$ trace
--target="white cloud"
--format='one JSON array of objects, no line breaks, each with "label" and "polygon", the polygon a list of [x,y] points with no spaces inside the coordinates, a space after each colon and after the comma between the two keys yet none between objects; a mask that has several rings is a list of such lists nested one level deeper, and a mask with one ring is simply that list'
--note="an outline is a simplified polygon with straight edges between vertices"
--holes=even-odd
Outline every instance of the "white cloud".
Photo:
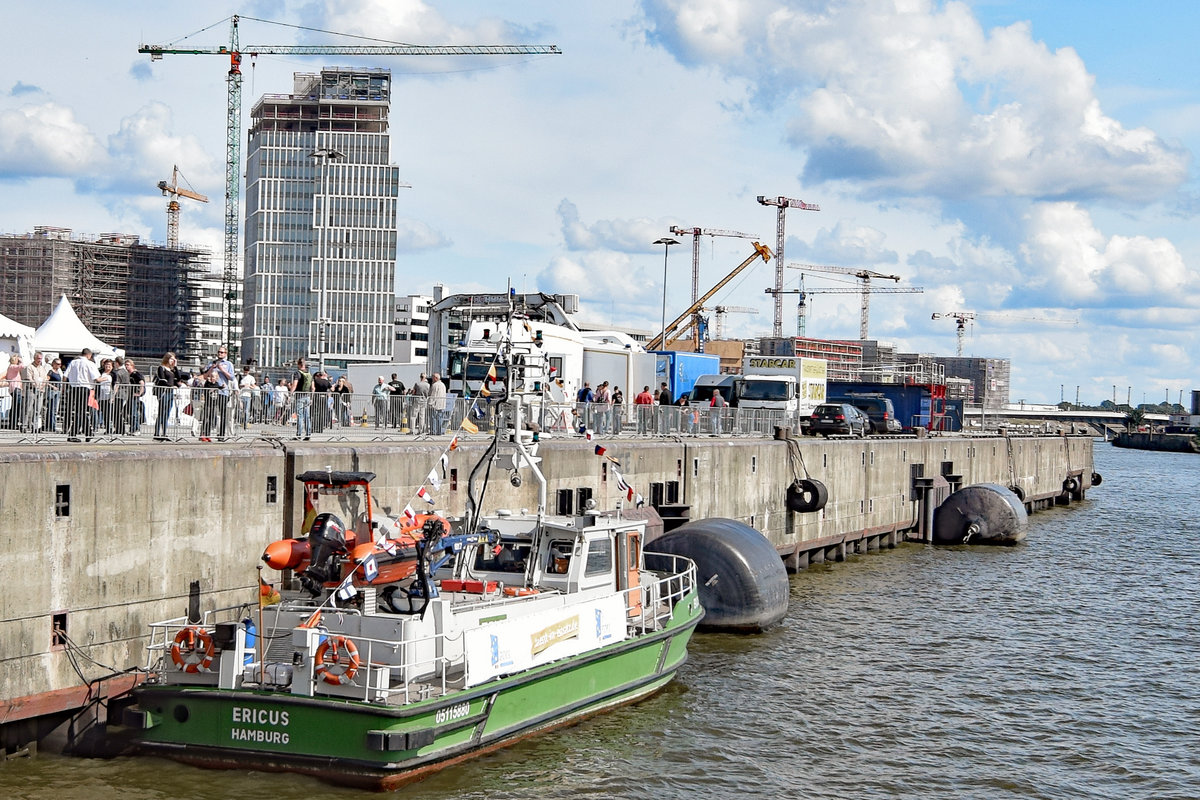
[{"label": "white cloud", "polygon": [[653,242],[665,236],[673,222],[665,220],[654,220],[646,218],[606,220],[600,220],[588,225],[581,221],[577,207],[567,199],[560,202],[557,210],[565,243],[569,250],[613,250],[626,253],[645,253],[654,249]]},{"label": "white cloud", "polygon": [[195,136],[176,134],[172,109],[161,103],[149,103],[121,120],[118,131],[108,138],[108,150],[112,163],[108,179],[115,185],[127,184],[131,191],[138,192],[145,183],[152,187],[160,180],[170,180],[172,168],[177,165],[186,177],[188,187],[210,197],[210,202],[222,202],[224,191],[224,165],[213,159]]},{"label": "white cloud", "polygon": [[808,181],[850,181],[862,196],[934,194],[946,198],[982,195],[1050,199],[1102,197],[1133,201],[1164,196],[1186,179],[1190,156],[1144,128],[1129,130],[1102,112],[1082,60],[1068,47],[1052,53],[1023,23],[985,32],[964,3],[935,4],[932,0],[854,0],[833,5],[823,2],[782,3],[765,0],[643,0],[654,35],[682,62],[715,66],[729,75],[750,80],[763,103],[789,97],[796,104],[789,134],[794,147],[808,151],[803,176]]},{"label": "white cloud", "polygon": [[1048,291],[1072,304],[1087,307],[1110,305],[1123,306],[1135,299],[1155,299],[1167,306],[1185,302],[1189,292],[1194,296],[1197,286],[1196,276],[1189,274],[1181,256],[1171,242],[1163,238],[1115,236],[1106,239],[1093,223],[1090,214],[1076,203],[1036,203],[1028,214],[1028,237],[1021,253],[1036,273],[1029,276],[1030,290]]},{"label": "white cloud", "polygon": [[788,244],[785,254],[789,262],[796,260],[807,260],[815,254],[819,254],[821,259],[836,265],[863,267],[867,265],[894,264],[898,259],[897,251],[885,246],[886,234],[878,229],[867,225],[856,225],[851,220],[838,220],[832,229],[821,227],[814,235],[811,243],[800,241]]},{"label": "white cloud", "polygon": [[0,111],[0,177],[40,177],[70,175],[90,166],[100,150],[96,138],[84,125],[76,120],[72,110],[53,103],[47,103],[40,105],[28,105],[15,109]]},{"label": "white cloud", "polygon": [[397,220],[397,241],[399,253],[410,253],[425,250],[431,250],[449,247],[452,243],[445,235],[419,220],[401,218]]}]

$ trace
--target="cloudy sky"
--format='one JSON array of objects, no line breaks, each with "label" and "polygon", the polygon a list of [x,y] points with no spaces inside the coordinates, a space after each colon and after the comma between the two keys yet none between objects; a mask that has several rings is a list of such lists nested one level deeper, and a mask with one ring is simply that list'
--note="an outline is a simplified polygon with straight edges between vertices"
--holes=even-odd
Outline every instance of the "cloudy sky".
[{"label": "cloudy sky", "polygon": [[[1108,400],[1159,401],[1200,387],[1198,190],[1194,154],[1200,147],[1200,98],[1194,42],[1200,5],[1180,0],[1136,4],[1111,0],[963,0],[667,0],[416,2],[405,0],[261,0],[227,8],[215,3],[51,1],[8,8],[0,54],[0,230],[19,234],[47,224],[89,233],[120,231],[165,241],[165,201],[154,187],[178,164],[190,187],[215,199],[206,206],[185,201],[180,238],[221,252],[226,59],[212,56],[168,56],[156,64],[136,52],[139,43],[215,46],[228,43],[230,13],[241,13],[241,44],[355,44],[325,31],[420,44],[553,43],[564,55],[491,59],[398,57],[359,63],[393,69],[392,156],[404,181],[397,289],[429,294],[433,275],[452,291],[520,289],[578,293],[588,318],[657,330],[663,299],[663,248],[651,245],[673,225],[750,232],[774,249],[776,214],[755,196],[785,196],[820,205],[820,211],[788,211],[786,261],[859,268],[901,276],[900,287],[924,287],[924,294],[874,294],[869,334],[911,352],[954,353],[955,322],[930,316],[970,310],[979,317],[966,328],[965,354],[1013,359],[1013,401]],[[774,265],[744,270],[711,302],[759,310],[728,314],[726,332],[749,337],[772,329]],[[293,72],[357,63],[347,57],[245,59],[244,114],[262,93],[288,93]],[[807,334],[825,338],[858,338],[859,296],[842,292],[810,295]],[[731,237],[702,237],[699,266],[702,292],[751,253],[749,241]],[[690,303],[692,244],[687,236],[668,258],[667,313],[672,318]],[[807,289],[851,287],[839,275],[806,275]],[[795,296],[784,297],[784,331],[795,333]],[[787,270],[787,288],[796,288],[800,273]]]}]

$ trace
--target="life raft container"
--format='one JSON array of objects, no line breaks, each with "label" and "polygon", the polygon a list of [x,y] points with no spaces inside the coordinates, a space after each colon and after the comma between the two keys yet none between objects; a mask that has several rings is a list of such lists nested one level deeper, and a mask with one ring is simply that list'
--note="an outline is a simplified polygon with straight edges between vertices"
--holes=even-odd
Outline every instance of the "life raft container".
[{"label": "life raft container", "polygon": [[[331,636],[320,645],[315,655],[315,674],[331,685],[343,685],[351,682],[355,676],[360,665],[360,661],[357,647],[351,639],[341,636]],[[339,671],[332,669],[339,666],[344,668]]]},{"label": "life raft container", "polygon": [[210,670],[215,651],[211,635],[203,627],[190,625],[181,629],[175,637],[170,649],[171,658],[174,664],[184,672],[197,673]]}]

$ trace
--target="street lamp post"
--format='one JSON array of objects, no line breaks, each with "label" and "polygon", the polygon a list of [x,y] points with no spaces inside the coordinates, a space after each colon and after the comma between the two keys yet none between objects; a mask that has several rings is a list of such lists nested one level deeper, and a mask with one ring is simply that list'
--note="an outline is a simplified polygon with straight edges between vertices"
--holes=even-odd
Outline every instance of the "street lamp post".
[{"label": "street lamp post", "polygon": [[333,147],[319,147],[308,155],[317,160],[318,166],[317,186],[314,192],[314,215],[317,209],[316,195],[319,191],[324,197],[320,205],[320,215],[317,219],[317,249],[320,260],[320,274],[318,284],[318,299],[316,313],[318,329],[318,358],[320,371],[324,371],[324,362],[325,338],[330,321],[329,314],[327,275],[328,271],[328,237],[322,235],[328,224],[329,213],[328,208],[327,166],[330,159],[345,159],[345,154]]},{"label": "street lamp post", "polygon": [[669,237],[665,237],[657,240],[652,244],[664,246],[664,271],[662,297],[661,331],[660,338],[660,349],[665,350],[666,348],[665,316],[667,281],[667,260],[670,246],[680,244],[677,240]]}]

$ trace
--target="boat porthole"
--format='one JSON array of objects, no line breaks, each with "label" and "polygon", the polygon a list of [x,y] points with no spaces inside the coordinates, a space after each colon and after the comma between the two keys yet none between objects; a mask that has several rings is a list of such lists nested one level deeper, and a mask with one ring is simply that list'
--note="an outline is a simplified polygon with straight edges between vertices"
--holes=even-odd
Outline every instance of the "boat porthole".
[{"label": "boat porthole", "polygon": [[183,723],[187,722],[189,715],[188,707],[183,704],[174,706],[173,715],[177,722]]}]

